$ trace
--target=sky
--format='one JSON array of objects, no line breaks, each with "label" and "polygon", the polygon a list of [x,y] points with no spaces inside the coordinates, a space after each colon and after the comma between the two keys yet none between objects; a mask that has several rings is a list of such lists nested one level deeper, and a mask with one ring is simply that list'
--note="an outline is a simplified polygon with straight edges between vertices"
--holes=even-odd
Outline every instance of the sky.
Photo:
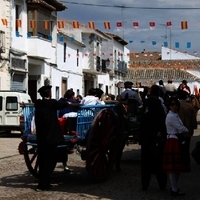
[{"label": "sky", "polygon": [[[89,20],[95,22],[95,27],[105,32],[110,32],[118,35],[128,42],[127,48],[129,48],[131,52],[139,53],[145,49],[146,52],[161,52],[161,46],[167,45],[168,47],[184,53],[186,52],[192,55],[200,57],[200,0],[122,0],[75,0],[77,1],[69,0],[59,0],[69,8],[66,10],[58,13],[58,17],[68,20],[75,21],[79,21],[79,23],[87,25]],[[181,21],[187,21],[188,29],[181,29]],[[104,24],[105,20],[110,22],[111,29],[105,29]],[[133,26],[133,22],[138,22],[139,26],[136,30]],[[155,22],[155,26],[152,30],[150,27],[149,22]],[[118,22],[122,22],[122,28],[117,28],[116,23]],[[171,28],[166,26],[167,21],[172,23]]]}]

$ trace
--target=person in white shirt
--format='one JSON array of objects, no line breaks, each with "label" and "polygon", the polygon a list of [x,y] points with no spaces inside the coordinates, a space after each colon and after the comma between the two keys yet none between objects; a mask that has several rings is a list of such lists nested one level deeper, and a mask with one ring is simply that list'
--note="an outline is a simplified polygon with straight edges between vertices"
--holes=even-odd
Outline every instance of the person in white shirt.
[{"label": "person in white shirt", "polygon": [[80,103],[80,104],[85,105],[94,105],[101,104],[105,104],[105,102],[101,101],[97,95],[97,90],[96,88],[93,88],[89,89],[88,93],[89,94],[84,97],[83,98]]},{"label": "person in white shirt", "polygon": [[182,196],[186,194],[184,193],[183,193],[179,190],[178,185],[178,181],[181,173],[190,171],[190,164],[186,162],[184,158],[184,154],[188,154],[185,152],[187,148],[184,148],[184,142],[185,141],[180,139],[179,139],[181,135],[183,139],[184,139],[184,134],[188,134],[188,129],[184,126],[178,114],[178,111],[180,107],[180,103],[178,99],[175,97],[171,97],[169,100],[169,111],[167,115],[165,123],[166,123],[167,135],[167,139],[164,152],[163,164],[163,168],[164,172],[168,173],[171,186],[171,195],[174,196]]},{"label": "person in white shirt", "polygon": [[166,92],[176,92],[176,90],[177,90],[175,85],[173,83],[172,79],[169,79],[168,82],[169,83],[165,85],[165,88]]}]

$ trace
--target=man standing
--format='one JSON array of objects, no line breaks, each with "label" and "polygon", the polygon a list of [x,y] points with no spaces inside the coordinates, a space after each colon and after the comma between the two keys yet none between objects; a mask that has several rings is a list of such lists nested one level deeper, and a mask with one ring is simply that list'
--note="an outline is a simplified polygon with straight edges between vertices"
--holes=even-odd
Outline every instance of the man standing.
[{"label": "man standing", "polygon": [[185,148],[183,149],[187,150],[184,152],[187,152],[185,156],[186,160],[187,161],[189,165],[190,159],[190,154],[189,156],[190,149],[190,145],[191,137],[194,133],[194,129],[198,128],[197,127],[196,114],[195,108],[187,101],[188,97],[189,94],[186,92],[182,90],[181,89],[178,93],[178,95],[180,103],[180,108],[178,112],[179,116],[182,121],[184,126],[189,130],[189,132],[185,137],[185,145],[184,143]]},{"label": "man standing", "polygon": [[176,87],[173,83],[172,79],[169,79],[168,82],[169,83],[165,85],[166,92],[176,92]]},{"label": "man standing", "polygon": [[39,191],[51,189],[50,180],[51,175],[53,172],[57,162],[57,145],[58,145],[65,141],[59,125],[57,115],[57,110],[62,109],[70,104],[67,102],[59,102],[55,99],[51,99],[51,86],[42,86],[38,91],[43,98],[36,100],[35,105],[35,118],[36,130],[38,149],[39,172],[39,182],[36,191]]},{"label": "man standing", "polygon": [[130,99],[135,99],[138,103],[138,105],[142,105],[142,101],[137,92],[132,89],[133,83],[128,81],[124,83],[125,91],[122,92],[120,96],[120,98],[122,101]]}]

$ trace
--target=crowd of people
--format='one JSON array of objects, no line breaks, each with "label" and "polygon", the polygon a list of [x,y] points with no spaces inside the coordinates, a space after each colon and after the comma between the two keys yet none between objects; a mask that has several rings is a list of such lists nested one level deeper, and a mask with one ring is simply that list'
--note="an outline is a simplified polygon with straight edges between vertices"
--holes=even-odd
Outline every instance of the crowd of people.
[{"label": "crowd of people", "polygon": [[165,86],[162,80],[160,80],[158,85],[152,85],[149,92],[145,97],[143,101],[143,112],[141,124],[141,181],[143,190],[147,190],[150,184],[151,175],[155,173],[158,184],[161,190],[165,189],[167,185],[167,175],[171,184],[170,191],[172,196],[182,196],[186,194],[180,190],[178,186],[178,181],[181,173],[186,172],[190,172],[190,141],[195,129],[197,128],[197,112],[200,108],[198,100],[191,92],[186,80],[182,81],[177,89],[170,78]]},{"label": "crowd of people", "polygon": [[184,79],[178,88],[175,87],[172,80],[168,80],[168,84],[164,85],[161,79],[158,85],[154,84],[149,88],[141,93],[133,89],[133,83],[128,81],[124,83],[124,90],[120,95],[116,97],[110,94],[105,95],[101,89],[97,88],[92,88],[88,90],[88,94],[84,97],[79,95],[75,97],[75,94],[72,89],[67,90],[64,96],[57,101],[51,98],[51,86],[44,86],[38,90],[42,98],[37,100],[35,104],[35,117],[36,131],[38,143],[39,173],[39,181],[37,189],[38,191],[51,189],[50,178],[56,164],[56,158],[57,146],[63,142],[64,138],[58,123],[58,117],[76,117],[77,112],[79,105],[90,105],[105,104],[105,100],[116,100],[123,101],[134,100],[138,107],[142,108],[142,112],[140,128],[141,162],[141,180],[142,190],[147,190],[150,184],[152,174],[155,174],[160,188],[163,191],[167,186],[167,176],[171,186],[170,191],[172,196],[179,196],[186,195],[178,188],[178,182],[181,172],[190,172],[190,159],[189,150],[191,137],[197,127],[196,115],[200,107],[198,100],[196,101],[195,97],[191,95],[191,90],[187,85],[187,81]]}]

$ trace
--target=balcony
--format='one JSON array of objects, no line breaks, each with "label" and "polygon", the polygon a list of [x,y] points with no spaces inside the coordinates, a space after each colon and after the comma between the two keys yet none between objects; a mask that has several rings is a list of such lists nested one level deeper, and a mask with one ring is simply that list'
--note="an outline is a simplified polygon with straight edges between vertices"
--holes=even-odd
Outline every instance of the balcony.
[{"label": "balcony", "polygon": [[55,57],[56,52],[56,48],[54,47],[52,47],[52,41],[47,40],[43,38],[40,38],[36,36],[32,36],[27,39],[27,52],[28,56],[30,56],[42,59],[52,59],[50,58]]},{"label": "balcony", "polygon": [[118,64],[116,68],[115,67],[115,71],[120,73],[125,74],[127,73],[127,64],[123,61],[118,61]]}]

